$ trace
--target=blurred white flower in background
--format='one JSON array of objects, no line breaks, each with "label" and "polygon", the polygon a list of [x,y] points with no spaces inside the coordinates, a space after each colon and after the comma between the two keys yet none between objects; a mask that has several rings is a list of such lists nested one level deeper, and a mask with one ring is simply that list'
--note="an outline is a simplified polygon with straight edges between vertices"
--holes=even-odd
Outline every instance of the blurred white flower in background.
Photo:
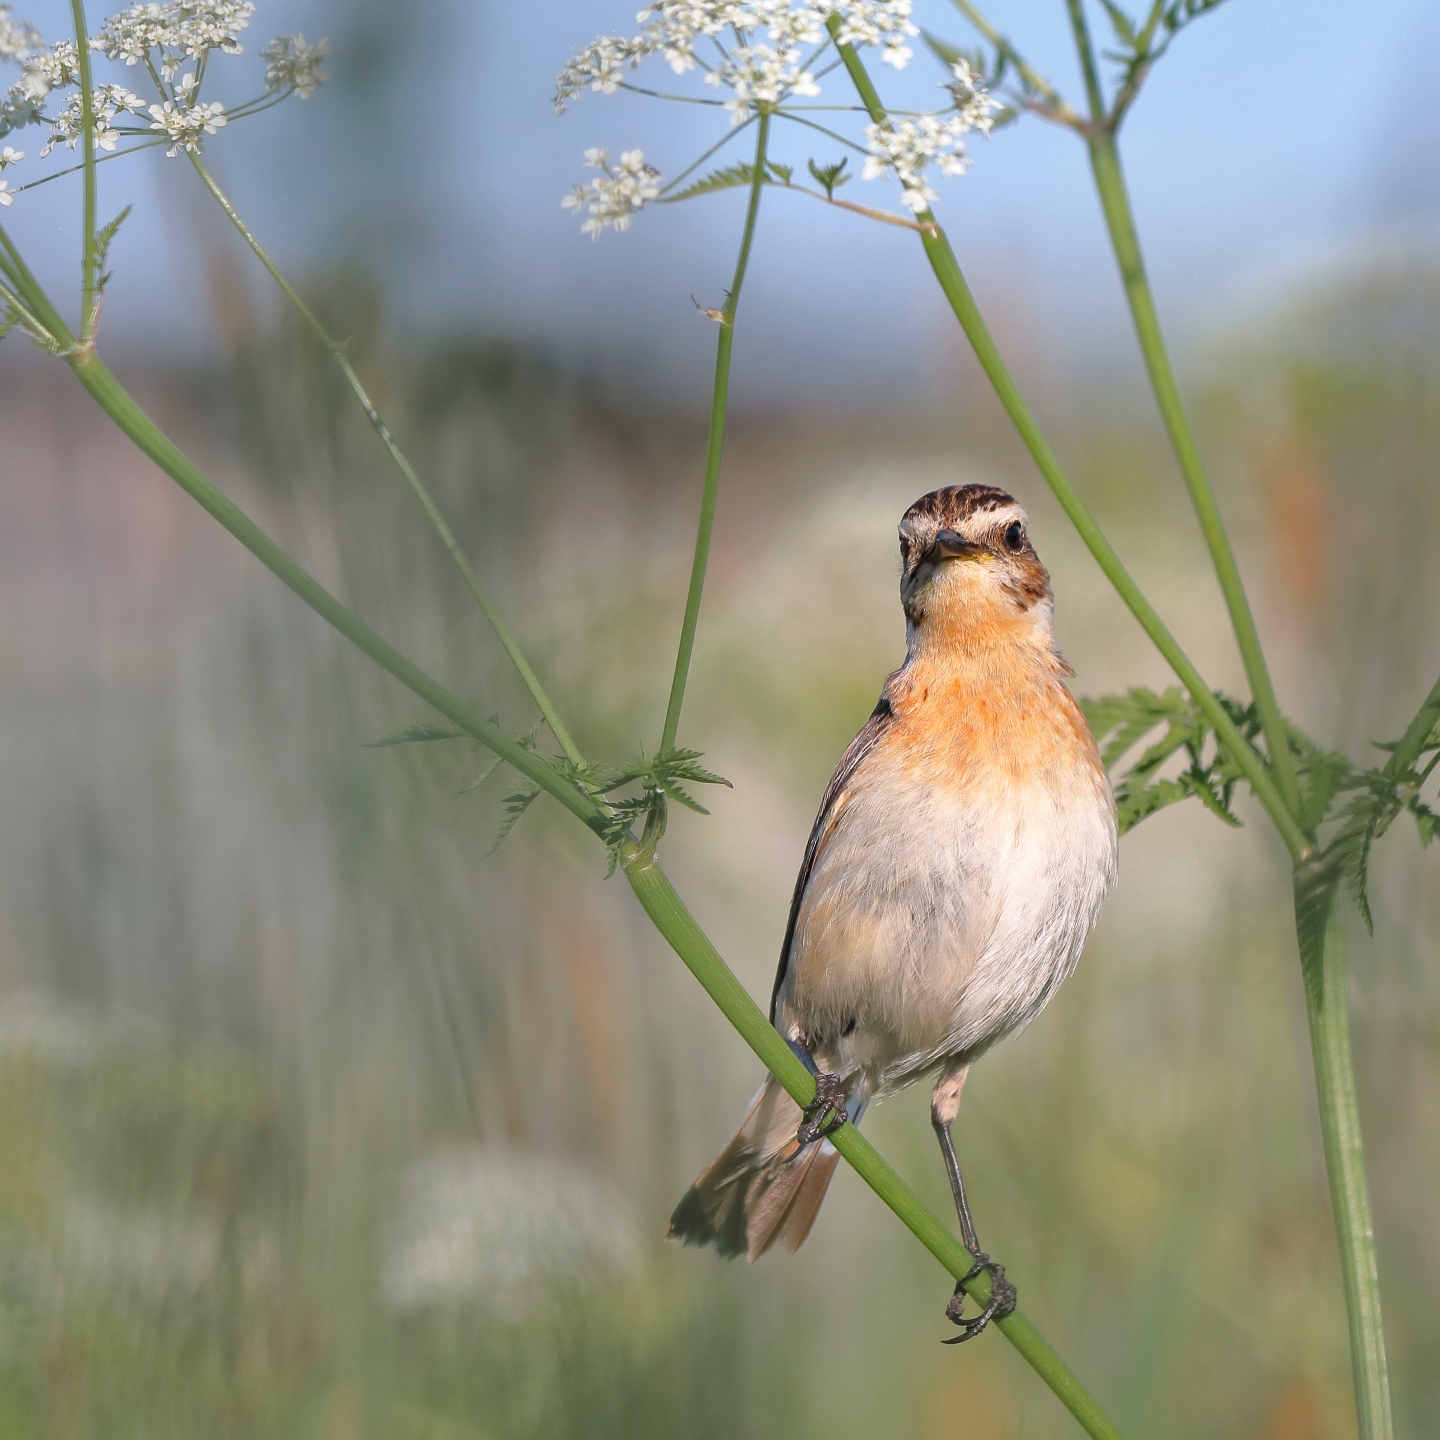
[{"label": "blurred white flower in background", "polygon": [[464,1147],[438,1152],[412,1165],[400,1178],[394,1212],[381,1234],[381,1293],[388,1304],[401,1313],[474,1301],[508,1313],[521,1308],[540,1284],[578,1277],[626,1278],[639,1267],[640,1247],[635,1223],[623,1200],[579,1162],[499,1147]]}]

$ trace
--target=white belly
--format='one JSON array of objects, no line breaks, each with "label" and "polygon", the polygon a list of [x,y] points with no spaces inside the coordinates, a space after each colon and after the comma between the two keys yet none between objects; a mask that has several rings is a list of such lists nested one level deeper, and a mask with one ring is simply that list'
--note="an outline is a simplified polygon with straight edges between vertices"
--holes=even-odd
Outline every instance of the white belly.
[{"label": "white belly", "polygon": [[780,1016],[809,1036],[824,1067],[861,1076],[867,1092],[895,1090],[943,1058],[972,1057],[1034,1017],[1073,968],[1115,871],[1116,835],[1110,798],[1100,775],[1066,775],[1059,784],[1032,783],[945,792],[871,770],[841,812],[808,882],[780,995]]}]

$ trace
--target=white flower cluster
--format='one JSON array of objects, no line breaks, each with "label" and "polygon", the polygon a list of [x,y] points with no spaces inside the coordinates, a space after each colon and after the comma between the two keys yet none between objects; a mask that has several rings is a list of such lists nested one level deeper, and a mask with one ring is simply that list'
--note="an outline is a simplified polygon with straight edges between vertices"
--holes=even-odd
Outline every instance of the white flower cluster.
[{"label": "white flower cluster", "polygon": [[167,156],[174,158],[183,149],[192,153],[200,153],[202,134],[213,134],[228,123],[220,102],[188,104],[182,102],[167,101],[162,105],[150,105],[149,112],[153,119],[149,129],[167,133],[174,143],[166,151]]},{"label": "white flower cluster", "polygon": [[913,7],[912,0],[851,0],[851,3],[823,4],[817,7],[828,13],[838,14],[841,22],[836,42],[861,47],[880,47],[882,62],[902,70],[914,54],[905,41],[920,33],[910,18]]},{"label": "white flower cluster", "polygon": [[586,89],[611,94],[621,85],[625,70],[634,68],[648,55],[660,53],[677,75],[701,65],[708,83],[734,92],[727,106],[738,124],[759,105],[774,105],[793,95],[814,96],[820,88],[807,66],[804,48],[821,46],[828,40],[827,19],[838,17],[840,42],[880,47],[884,61],[902,69],[913,53],[904,41],[920,32],[911,20],[912,0],[813,0],[807,4],[786,0],[658,0],[641,10],[636,19],[644,28],[636,37],[603,36],[574,56],[558,78],[554,101],[557,114]]},{"label": "white flower cluster", "polygon": [[123,60],[129,67],[148,60],[151,49],[160,51],[160,69],[167,82],[178,73],[185,58],[198,59],[212,49],[228,54],[242,53],[237,33],[247,27],[256,6],[249,0],[207,0],[203,3],[178,3],[140,3],[105,21],[91,45],[112,60]]},{"label": "white flower cluster", "polygon": [[597,179],[576,186],[562,201],[564,208],[584,211],[587,217],[582,224],[582,231],[596,240],[606,227],[622,231],[628,227],[634,214],[659,194],[659,172],[644,162],[643,151],[637,149],[621,153],[618,166],[612,169],[608,150],[601,148],[585,151],[586,167],[603,172]]},{"label": "white flower cluster", "polygon": [[328,52],[329,42],[324,39],[313,45],[307,43],[303,34],[278,37],[262,50],[261,56],[267,63],[265,82],[267,91],[292,90],[301,100],[308,99],[327,77],[320,66]]},{"label": "white flower cluster", "polygon": [[44,48],[40,34],[33,24],[24,21],[18,22],[12,20],[13,5],[0,3],[0,62],[22,63]]},{"label": "white flower cluster", "polygon": [[992,112],[1000,109],[962,59],[951,68],[956,79],[948,88],[956,96],[957,110],[950,115],[893,119],[866,127],[868,154],[863,173],[865,180],[888,176],[893,171],[901,183],[904,202],[915,213],[924,212],[939,195],[927,182],[926,172],[933,164],[945,177],[963,174],[970,166],[964,137],[974,131],[987,135],[993,126]]},{"label": "white flower cluster", "polygon": [[37,48],[29,48],[22,62],[21,76],[0,99],[0,136],[44,120],[43,107],[51,91],[78,84],[78,57],[73,41],[63,40],[48,48],[40,43],[38,34],[30,31]]},{"label": "white flower cluster", "polygon": [[[116,116],[127,111],[138,115],[144,112],[145,103],[139,96],[120,85],[102,84],[93,89],[94,119],[94,148],[110,152],[115,150],[119,136],[112,126]],[[40,154],[44,159],[60,142],[73,151],[83,132],[82,96],[77,91],[69,96],[64,106],[51,123],[50,135]]]}]

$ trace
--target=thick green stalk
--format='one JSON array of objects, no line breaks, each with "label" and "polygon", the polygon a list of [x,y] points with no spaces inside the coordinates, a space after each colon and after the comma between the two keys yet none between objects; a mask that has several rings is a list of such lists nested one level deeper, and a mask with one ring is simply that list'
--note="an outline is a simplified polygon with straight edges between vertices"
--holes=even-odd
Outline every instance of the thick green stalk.
[{"label": "thick green stalk", "polygon": [[541,712],[554,737],[572,763],[581,767],[585,763],[534,671],[479,580],[435,501],[394,439],[384,419],[374,405],[339,342],[333,338],[280,271],[214,179],[198,155],[188,155],[199,176],[223,211],[341,370],[371,424],[411,488]]},{"label": "thick green stalk", "polygon": [[[1086,137],[1094,177],[1136,332],[1161,415],[1210,553],[1265,734],[1269,759],[1281,794],[1292,814],[1300,809],[1299,786],[1284,723],[1243,581],[1181,396],[1155,308],[1112,127],[1104,122],[1103,107]],[[1087,87],[1094,72],[1094,61],[1078,0],[1069,0],[1077,48],[1086,67]]]},{"label": "thick green stalk", "polygon": [[715,370],[701,508],[684,617],[661,740],[662,752],[675,746],[694,645],[712,535],[722,455],[735,317],[753,240],[765,175],[770,113],[760,113],[753,174],[744,229],[732,283],[720,313]]},{"label": "thick green stalk", "polygon": [[129,396],[108,369],[89,350],[75,355],[68,361],[78,380],[123,432],[309,606],[404,685],[551,795],[594,830],[602,827],[601,810],[590,797],[566,781],[540,757],[481,716],[393,648],[314,579],[190,461]]},{"label": "thick green stalk", "polygon": [[[793,1098],[803,1106],[814,1100],[815,1081],[731,972],[653,859],[637,847],[625,867],[626,876],[650,919],[742,1037]],[[831,1143],[879,1197],[957,1280],[969,1271],[972,1259],[952,1233],[929,1211],[854,1125],[846,1125],[831,1135]],[[1018,1311],[994,1323],[1092,1437],[1119,1440],[1119,1431],[1027,1318]],[[966,1282],[966,1290],[983,1304],[989,1297],[989,1283],[982,1276]]]},{"label": "thick green stalk", "polygon": [[1297,923],[1314,1064],[1323,1146],[1334,1214],[1348,1321],[1356,1408],[1361,1440],[1391,1440],[1393,1429],[1376,1251],[1351,1051],[1346,986],[1347,953],[1344,908],[1339,885],[1331,887],[1323,927],[1308,923],[1304,917],[1303,875],[1296,878]]},{"label": "thick green stalk", "polygon": [[91,60],[83,0],[71,0],[82,104],[82,131],[80,139],[83,164],[83,200],[81,342],[89,342],[93,335],[97,286],[97,190],[94,141],[95,119]]},{"label": "thick green stalk", "polygon": [[[1040,471],[1104,573],[1210,721],[1221,744],[1230,752],[1271,816],[1295,863],[1301,862],[1311,845],[1287,806],[1262,758],[1245,739],[1127,570],[1064,473],[1008,371],[966,281],[946,235],[929,211],[919,216],[921,238],[934,273],[1005,410]],[[845,44],[839,50],[865,106],[877,124],[884,123],[887,114],[854,48]]]}]

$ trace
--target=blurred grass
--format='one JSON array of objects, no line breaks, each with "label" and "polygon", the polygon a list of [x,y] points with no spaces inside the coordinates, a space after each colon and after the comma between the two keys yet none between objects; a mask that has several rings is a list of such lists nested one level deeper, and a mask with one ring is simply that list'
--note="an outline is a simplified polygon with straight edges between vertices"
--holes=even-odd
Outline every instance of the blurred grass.
[{"label": "blurred grass", "polygon": [[[660,1243],[668,1207],[731,1130],[758,1077],[578,829],[537,806],[489,859],[505,778],[463,795],[480,759],[464,743],[369,751],[361,743],[424,716],[212,533],[62,393],[28,381],[0,396],[7,433],[32,446],[4,513],[9,575],[0,685],[0,1320],[0,1436],[424,1437],[1066,1436],[1072,1424],[1000,1341],[942,1350],[944,1279],[866,1192],[842,1174],[805,1251],[745,1270]],[[1281,865],[1261,827],[1231,835],[1205,814],[1171,811],[1125,842],[1121,884],[1080,970],[1042,1020],[977,1071],[959,1127],[978,1216],[1044,1330],[1131,1434],[1314,1440],[1350,1433],[1348,1362]],[[685,736],[737,783],[708,820],[677,817],[665,854],[683,892],[756,995],[767,994],[790,885],[819,788],[904,646],[894,587],[893,525],[907,502],[938,483],[991,478],[1023,496],[1056,579],[1061,637],[1084,692],[1166,680],[982,402],[955,416],[780,415],[739,421],[732,440]],[[1398,730],[1440,661],[1427,577],[1437,572],[1440,287],[1431,276],[1377,275],[1219,343],[1200,410],[1261,620],[1297,720],[1355,753]],[[683,589],[703,430],[508,342],[465,336],[416,352],[388,339],[380,289],[353,271],[317,287],[316,298],[356,359],[590,753],[615,759],[655,739]],[[155,378],[175,426],[298,555],[393,640],[517,730],[532,719],[478,615],[322,357],[217,267],[215,288],[232,358],[224,373]],[[1434,875],[1399,828],[1376,855],[1377,941],[1356,944],[1356,1026],[1399,1410],[1411,1434],[1440,1429],[1433,1296],[1440,1287],[1440,996]],[[1153,423],[1115,410],[1070,427],[1062,446],[1087,494],[1210,675],[1238,689],[1219,604]],[[867,1117],[867,1129],[939,1211],[947,1197],[920,1095]]]}]

